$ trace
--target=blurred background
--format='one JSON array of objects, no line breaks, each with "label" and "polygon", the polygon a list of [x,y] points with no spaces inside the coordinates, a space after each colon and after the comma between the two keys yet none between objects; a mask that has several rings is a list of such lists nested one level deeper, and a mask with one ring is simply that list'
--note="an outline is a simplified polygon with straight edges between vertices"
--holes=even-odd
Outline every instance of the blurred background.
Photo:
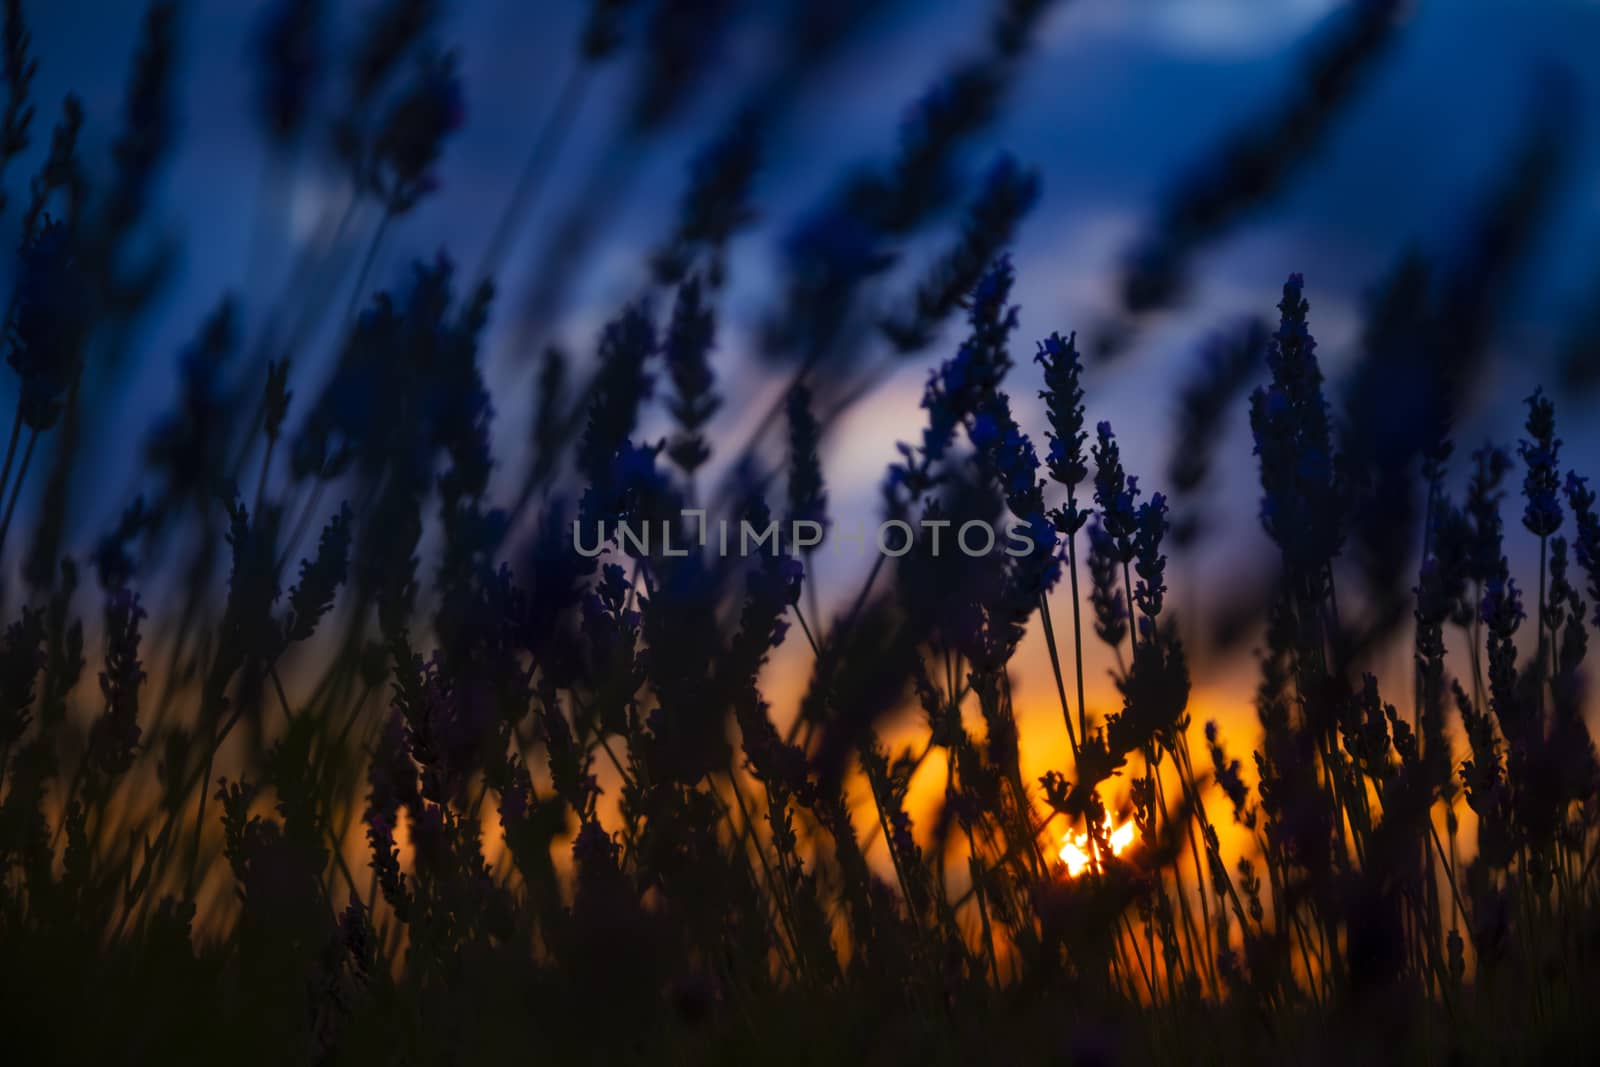
[{"label": "blurred background", "polygon": [[[1258,617],[1276,556],[1261,529],[1244,396],[1264,375],[1250,322],[1273,323],[1284,277],[1302,271],[1319,348],[1344,420],[1414,471],[1416,427],[1444,409],[1459,445],[1450,480],[1459,485],[1471,447],[1519,436],[1523,398],[1541,383],[1555,395],[1566,465],[1595,470],[1600,442],[1600,3],[1586,0],[1419,0],[1408,4],[1322,0],[655,0],[638,4],[545,0],[308,4],[189,0],[175,19],[171,150],[160,159],[132,254],[156,267],[147,300],[89,387],[103,398],[81,438],[98,480],[70,500],[68,544],[92,545],[139,489],[144,441],[185,388],[180,355],[222,297],[235,296],[247,351],[283,307],[319,306],[298,329],[262,344],[292,358],[296,396],[314,397],[352,308],[409,278],[412,261],[449,255],[461,283],[492,272],[497,282],[484,364],[494,409],[495,499],[514,499],[524,474],[543,352],[558,345],[586,377],[602,323],[635,298],[667,311],[661,254],[689,216],[696,175],[745,175],[722,235],[714,373],[725,402],[707,431],[714,448],[702,486],[730,476],[742,454],[769,468],[781,461],[781,433],[765,433],[788,382],[804,367],[827,414],[824,462],[834,523],[876,521],[885,466],[920,432],[922,384],[965,331],[951,300],[910,333],[881,328],[905,315],[932,264],[976,230],[1013,254],[1021,313],[1011,390],[1019,422],[1043,445],[1034,341],[1075,330],[1089,358],[1088,417],[1111,420],[1140,485],[1172,491],[1184,542],[1170,579],[1187,641],[1232,655],[1199,656],[1196,720],[1220,715],[1248,729],[1252,633],[1229,623]],[[457,57],[461,125],[444,143],[426,196],[394,218],[354,201],[327,119],[352,92],[350,56],[378,8],[415,9],[430,47]],[[144,12],[140,3],[55,0],[26,5],[40,57],[34,143],[10,177],[32,172],[48,147],[48,102],[82,96],[84,157],[108,167]],[[1066,751],[1037,647],[1021,658],[1025,771],[1051,766]],[[1411,567],[1417,540],[1402,522],[1348,551],[1351,568]],[[813,567],[825,607],[852,596],[869,561],[825,548]],[[801,687],[811,653],[791,641],[770,669]],[[219,383],[257,381],[244,359],[218,370]],[[18,505],[21,528],[45,485],[39,476]],[[19,213],[0,215],[0,240],[16,241]],[[1101,713],[1116,699],[1107,681],[1090,696]],[[597,9],[613,37],[593,48]],[[286,101],[312,118],[284,123]],[[1204,450],[1184,436],[1198,422]]]}]

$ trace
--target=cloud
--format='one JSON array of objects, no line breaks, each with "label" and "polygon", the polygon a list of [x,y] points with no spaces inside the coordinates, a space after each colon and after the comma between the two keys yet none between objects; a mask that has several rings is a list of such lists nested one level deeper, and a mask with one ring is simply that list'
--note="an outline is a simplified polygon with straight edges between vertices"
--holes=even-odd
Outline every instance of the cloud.
[{"label": "cloud", "polygon": [[1047,27],[1047,45],[1091,31],[1117,38],[1135,38],[1143,42],[1153,41],[1174,52],[1207,57],[1232,58],[1265,54],[1291,45],[1339,6],[1337,0],[1148,0],[1142,3],[1127,3],[1120,0],[1097,0],[1077,11],[1076,17],[1053,20]]}]

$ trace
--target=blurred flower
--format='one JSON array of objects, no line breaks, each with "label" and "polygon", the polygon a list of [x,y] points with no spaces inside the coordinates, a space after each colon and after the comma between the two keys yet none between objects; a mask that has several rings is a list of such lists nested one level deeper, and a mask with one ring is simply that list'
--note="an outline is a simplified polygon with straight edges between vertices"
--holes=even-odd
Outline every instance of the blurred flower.
[{"label": "blurred flower", "polygon": [[639,75],[634,87],[630,120],[636,132],[655,128],[673,115],[686,101],[699,79],[718,66],[716,54],[740,6],[732,0],[658,0],[651,9],[649,25],[643,36]]},{"label": "blurred flower", "polygon": [[1307,50],[1287,92],[1276,95],[1270,112],[1253,118],[1221,140],[1220,146],[1201,159],[1166,193],[1157,223],[1127,254],[1120,299],[1126,312],[1136,315],[1171,305],[1188,287],[1189,262],[1196,249],[1234,225],[1246,212],[1279,192],[1294,169],[1313,157],[1312,147],[1325,137],[1400,25],[1401,0],[1364,0],[1349,7]]},{"label": "blurred flower", "polygon": [[392,215],[404,214],[437,185],[432,169],[440,157],[445,139],[459,130],[464,122],[465,105],[454,53],[428,56],[420,60],[413,78],[391,104],[378,129],[365,170],[365,182]]},{"label": "blurred flower", "polygon": [[105,667],[98,678],[106,709],[95,724],[91,744],[98,767],[108,776],[114,777],[126,772],[132,764],[141,735],[141,728],[138,723],[139,689],[146,677],[139,659],[140,622],[146,615],[138,597],[124,588],[110,592],[106,602],[105,617],[107,649]]},{"label": "blurred flower", "polygon": [[393,71],[438,19],[443,7],[441,0],[381,0],[367,12],[363,29],[351,51],[352,92],[357,106],[364,105],[381,89]]},{"label": "blurred flower", "polygon": [[32,717],[30,710],[35,700],[35,680],[45,661],[45,654],[41,647],[45,641],[44,612],[24,606],[20,618],[7,627],[0,645],[0,750],[8,750],[25,732]]},{"label": "blurred flower", "polygon": [[954,356],[930,374],[921,404],[928,413],[928,425],[923,431],[921,449],[900,446],[906,462],[891,467],[886,492],[901,507],[900,488],[912,501],[920,497],[934,485],[933,466],[943,460],[954,439],[957,428],[975,412],[979,403],[997,388],[1011,364],[1006,345],[1017,321],[1017,309],[1007,304],[1014,276],[1009,257],[1002,256],[980,279],[972,294],[968,315],[971,331]]},{"label": "blurred flower", "polygon": [[645,307],[632,304],[605,327],[599,345],[598,357],[599,367],[588,409],[585,427],[577,447],[579,469],[592,483],[607,479],[613,459],[633,433],[642,405],[652,393],[654,378],[646,372],[647,360],[658,351],[654,326]]},{"label": "blurred flower", "polygon": [[285,628],[285,640],[290,641],[304,641],[312,635],[318,622],[332,607],[336,592],[347,577],[353,515],[347,503],[327,524],[320,535],[317,553],[313,560],[302,560],[299,581],[289,592],[289,619]]},{"label": "blurred flower", "polygon": [[259,105],[270,137],[280,148],[294,141],[307,122],[316,92],[316,84],[323,58],[321,47],[323,0],[274,0],[261,19],[258,30],[257,47],[260,68]]},{"label": "blurred flower", "polygon": [[18,266],[7,361],[19,378],[19,409],[23,424],[38,433],[50,429],[61,414],[63,398],[80,374],[92,295],[68,225],[46,218],[44,224],[23,249]]},{"label": "blurred flower", "polygon": [[1523,490],[1526,503],[1523,519],[1524,526],[1537,537],[1545,538],[1559,530],[1563,518],[1559,500],[1561,482],[1557,464],[1562,441],[1554,436],[1554,407],[1540,389],[1527,399],[1529,411],[1526,427],[1530,437],[1519,444],[1518,453],[1527,467]]},{"label": "blurred flower", "polygon": [[171,0],[154,0],[146,10],[131,80],[123,97],[123,126],[113,146],[115,181],[110,192],[108,227],[114,234],[132,224],[144,211],[151,181],[162,158],[169,152],[175,140],[175,122],[172,103],[177,45],[177,4]]},{"label": "blurred flower", "polygon": [[1209,477],[1214,452],[1222,440],[1226,420],[1236,398],[1243,393],[1264,362],[1269,333],[1263,321],[1253,317],[1228,330],[1211,335],[1202,345],[1195,371],[1180,389],[1177,431],[1172,441],[1167,478],[1177,499],[1191,501],[1183,516],[1177,520],[1174,532],[1180,546],[1186,545],[1200,533],[1203,516],[1198,513],[1195,495]]},{"label": "blurred flower", "polygon": [[1595,625],[1600,628],[1600,517],[1594,508],[1597,493],[1587,487],[1587,479],[1580,477],[1574,472],[1569,472],[1564,486],[1569,505],[1573,511],[1577,530],[1573,544],[1573,556],[1589,578],[1587,590],[1590,600],[1595,606]]},{"label": "blurred flower", "polygon": [[1286,564],[1301,577],[1315,577],[1338,552],[1343,540],[1343,524],[1327,401],[1323,394],[1323,377],[1315,354],[1316,344],[1307,326],[1308,303],[1302,298],[1303,278],[1293,273],[1284,285],[1279,328],[1268,343],[1267,360],[1273,383],[1252,393],[1250,419],[1260,463],[1260,477],[1263,493],[1260,516],[1264,528],[1281,549]]},{"label": "blurred flower", "polygon": [[100,584],[105,592],[110,593],[126,586],[134,571],[134,562],[128,552],[128,544],[151,523],[151,515],[146,511],[144,499],[141,495],[123,512],[116,527],[100,541],[93,557]]},{"label": "blurred flower", "polygon": [[755,115],[743,111],[718,135],[695,154],[690,166],[690,180],[679,207],[674,237],[655,254],[652,261],[658,280],[667,284],[677,283],[691,268],[698,255],[705,255],[708,284],[719,289],[725,280],[725,249],[732,236],[755,219],[755,210],[747,201],[761,158],[761,130]]},{"label": "blurred flower", "polygon": [[909,298],[902,301],[907,310],[892,314],[880,324],[888,338],[903,352],[913,352],[927,345],[947,316],[958,306],[963,296],[972,290],[983,270],[1012,239],[1017,224],[1038,199],[1039,183],[1037,172],[1021,170],[1013,158],[1003,154],[991,166],[978,193],[968,208],[959,239],[953,247],[933,261]]},{"label": "blurred flower", "polygon": [[680,284],[670,324],[661,349],[664,364],[675,391],[666,404],[681,432],[667,447],[667,455],[690,477],[709,458],[710,452],[703,430],[722,402],[713,389],[713,378],[709,363],[709,353],[714,341],[715,319],[713,310],[703,302],[699,279],[691,277]]},{"label": "blurred flower", "polygon": [[1486,582],[1499,572],[1502,554],[1502,522],[1499,505],[1503,495],[1499,488],[1505,474],[1510,470],[1511,461],[1504,451],[1494,446],[1486,445],[1473,453],[1473,472],[1468,485],[1465,511],[1471,521],[1471,538],[1468,556],[1468,574],[1475,582]]},{"label": "blurred flower", "polygon": [[583,32],[582,47],[586,58],[596,61],[609,57],[618,47],[624,39],[622,24],[636,0],[590,0],[590,8]]},{"label": "blurred flower", "polygon": [[208,501],[227,479],[226,457],[238,428],[230,412],[230,397],[224,383],[224,371],[237,343],[237,317],[233,302],[223,300],[206,320],[195,338],[179,355],[180,393],[176,409],[156,422],[145,443],[145,455],[151,467],[164,476],[165,487],[157,509],[163,511],[179,505]]},{"label": "blurred flower", "polygon": [[819,454],[821,430],[813,413],[811,392],[803,382],[797,382],[786,398],[786,408],[789,431],[789,470],[787,490],[790,522],[811,521],[826,525],[828,520],[828,501]]}]

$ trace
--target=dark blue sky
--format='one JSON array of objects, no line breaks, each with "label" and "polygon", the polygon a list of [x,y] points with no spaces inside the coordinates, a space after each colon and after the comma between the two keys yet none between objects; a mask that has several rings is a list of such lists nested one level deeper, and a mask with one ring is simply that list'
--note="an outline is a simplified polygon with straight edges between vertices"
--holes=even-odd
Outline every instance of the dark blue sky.
[{"label": "dark blue sky", "polygon": [[[1350,359],[1363,295],[1409,243],[1447,257],[1464,212],[1484,193],[1525,125],[1535,73],[1554,66],[1569,75],[1575,105],[1570,164],[1557,207],[1494,341],[1481,414],[1461,428],[1462,437],[1515,437],[1521,396],[1553,372],[1555,352],[1579,309],[1600,292],[1600,48],[1600,4],[1589,0],[1419,0],[1394,45],[1282,194],[1200,255],[1191,301],[1149,323],[1131,353],[1090,380],[1090,415],[1115,422],[1134,470],[1164,470],[1175,384],[1206,332],[1243,312],[1268,313],[1289,270],[1306,274],[1313,323],[1332,374]],[[1301,49],[1343,6],[1330,0],[1073,0],[1056,5],[1001,120],[965,157],[974,172],[1002,148],[1040,171],[1044,193],[1015,246],[1022,314],[1019,355],[1050,330],[1089,329],[1110,304],[1118,264],[1180,169],[1292,88]],[[159,222],[181,245],[180,269],[145,326],[113,416],[96,431],[107,487],[127,485],[138,450],[124,447],[173,396],[177,352],[222,293],[276,291],[294,248],[345,202],[343,177],[309,157],[290,183],[271,184],[252,104],[251,40],[263,4],[244,0],[192,0],[183,6],[181,148],[160,182]],[[631,84],[626,53],[595,82],[555,171],[513,252],[489,352],[501,458],[514,464],[523,435],[531,365],[515,344],[529,263],[563,211],[604,189],[604,221],[595,253],[583,264],[555,337],[587,356],[599,323],[643,283],[647,253],[667,231],[693,147],[777,55],[776,4],[744,4],[728,33],[701,57],[699,90],[667,129],[613,149]],[[844,165],[886,157],[904,109],[940,70],[981,43],[991,4],[967,0],[888,1],[832,63],[802,72],[801,91],[778,111],[755,196],[761,223],[737,240],[715,367],[738,402],[780,381],[750,356],[754,327],[773,296],[778,237],[834,185]],[[408,259],[442,250],[474,264],[571,58],[584,3],[573,0],[457,0],[438,37],[462,54],[468,125],[445,150],[441,190],[395,228],[379,259],[374,281],[391,285]],[[40,144],[62,92],[84,96],[90,154],[104,160],[142,10],[130,0],[26,2],[36,37]],[[839,509],[867,511],[895,440],[915,436],[921,381],[946,344],[907,364],[832,440],[827,462]],[[1254,487],[1241,409],[1227,446],[1240,456],[1215,486],[1223,511],[1252,527]],[[1561,411],[1570,460],[1592,468],[1600,455],[1593,400],[1569,400]],[[1259,554],[1259,534],[1218,540],[1207,565],[1237,567]],[[1030,367],[1019,359],[1018,416],[1036,434],[1042,427]],[[302,396],[310,395],[329,337],[296,356]],[[268,241],[251,266],[252,237],[268,187],[276,191]],[[733,402],[713,429],[736,436],[762,404]],[[911,250],[938,248],[949,236],[952,217]],[[92,505],[108,515],[122,504],[117,488]],[[366,3],[339,4],[344,23]],[[608,167],[627,179],[597,184]],[[11,172],[14,187],[33,163]]]}]

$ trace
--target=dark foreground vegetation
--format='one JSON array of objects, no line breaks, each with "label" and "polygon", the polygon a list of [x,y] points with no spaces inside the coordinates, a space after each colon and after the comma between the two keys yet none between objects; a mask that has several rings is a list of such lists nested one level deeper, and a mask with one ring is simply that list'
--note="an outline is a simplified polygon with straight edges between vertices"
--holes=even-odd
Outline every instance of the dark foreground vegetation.
[{"label": "dark foreground vegetation", "polygon": [[[1115,325],[1019,338],[1008,248],[1039,177],[1004,157],[977,184],[946,249],[913,270],[909,290],[880,284],[901,241],[949,216],[951,161],[991,119],[1048,3],[997,3],[990,35],[916,106],[883,162],[854,170],[790,236],[779,301],[756,342],[783,388],[754,439],[720,432],[727,394],[713,370],[732,239],[749,226],[763,131],[791,84],[851,32],[858,4],[806,3],[789,59],[697,156],[671,232],[652,244],[648,282],[602,328],[589,361],[541,347],[533,397],[489,400],[482,347],[505,298],[491,285],[591,72],[623,49],[640,67],[629,137],[663,122],[692,84],[698,38],[716,30],[719,5],[592,3],[577,64],[476,274],[442,254],[391,284],[371,269],[384,238],[431,195],[441,152],[464,115],[454,57],[433,47],[432,3],[376,3],[336,64],[321,54],[322,3],[273,3],[260,42],[261,118],[283,168],[331,139],[350,205],[286,286],[222,300],[182,353],[177,395],[135,443],[143,470],[128,492],[96,480],[91,430],[119,406],[119,371],[169,266],[145,219],[160,162],[171,152],[178,4],[150,5],[106,170],[85,164],[75,100],[36,147],[32,50],[21,4],[5,3],[3,167],[34,165],[5,207],[20,233],[4,329],[15,406],[0,479],[5,628],[0,644],[0,1040],[9,1063],[639,1063],[1592,1062],[1600,1022],[1600,798],[1586,652],[1600,617],[1600,506],[1542,391],[1526,398],[1520,440],[1458,446],[1454,426],[1485,357],[1495,293],[1515,268],[1560,156],[1559,131],[1535,121],[1449,266],[1406,259],[1378,286],[1348,379],[1325,382],[1315,342],[1315,289],[1291,274],[1267,323],[1225,329],[1179,397],[1169,471],[1128,472],[1111,423],[1096,420],[1081,347],[1112,361],[1147,313],[1180,300],[1191,255],[1275,189],[1394,31],[1395,4],[1355,3],[1305,57],[1307,86],[1175,189],[1151,237],[1132,252]],[[694,507],[733,524],[833,520],[822,455],[830,431],[896,359],[929,360],[921,432],[886,469],[878,517],[913,523],[916,544],[823,598],[809,550],[578,553],[572,523],[670,525],[675,546],[695,544]],[[1190,714],[1194,653],[1229,654],[1168,592],[1168,565],[1219,521],[1199,504],[1213,467],[1257,472],[1261,545],[1278,560],[1270,595],[1229,625],[1257,649],[1256,728],[1246,735]],[[1023,638],[1044,640],[1069,763],[1030,779],[1013,699]],[[1032,551],[968,556],[932,550],[933,522],[1019,524]],[[804,690],[776,691],[763,667],[796,642],[811,658]],[[563,281],[536,264],[526,320],[543,332]],[[1020,426],[1008,396],[1042,375],[1044,424]],[[1111,661],[1121,702],[1094,708],[1084,673]],[[515,455],[490,455],[494,409],[526,431]],[[1255,455],[1224,450],[1222,426],[1247,410]],[[917,775],[941,783],[931,816],[907,810]],[[80,519],[106,493],[125,511],[104,530]],[[582,250],[582,209],[550,262]]]}]

